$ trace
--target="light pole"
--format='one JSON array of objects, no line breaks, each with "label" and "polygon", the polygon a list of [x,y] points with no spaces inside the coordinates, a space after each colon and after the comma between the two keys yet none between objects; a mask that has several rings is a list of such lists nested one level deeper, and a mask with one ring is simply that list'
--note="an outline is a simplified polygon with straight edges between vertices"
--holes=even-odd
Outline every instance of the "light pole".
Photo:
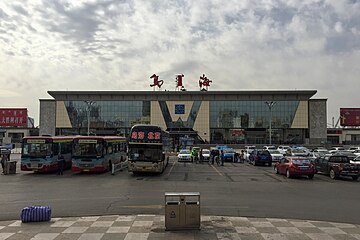
[{"label": "light pole", "polygon": [[87,109],[87,134],[89,137],[90,133],[90,114],[91,106],[95,104],[95,102],[93,101],[83,101],[85,102],[87,106],[86,111]]},{"label": "light pole", "polygon": [[273,144],[272,143],[272,132],[271,128],[272,122],[272,107],[277,103],[274,101],[268,101],[264,102],[266,103],[268,107],[270,112],[269,125],[269,145]]}]

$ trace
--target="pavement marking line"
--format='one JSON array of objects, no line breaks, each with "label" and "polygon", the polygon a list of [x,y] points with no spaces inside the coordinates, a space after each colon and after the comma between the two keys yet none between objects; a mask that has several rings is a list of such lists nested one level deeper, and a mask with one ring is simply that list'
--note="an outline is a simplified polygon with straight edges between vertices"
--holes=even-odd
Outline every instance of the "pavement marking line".
[{"label": "pavement marking line", "polygon": [[212,165],[211,166],[220,176],[224,176],[223,175],[220,171],[216,170],[218,169],[216,168]]},{"label": "pavement marking line", "polygon": [[169,171],[167,175],[168,178],[173,169],[176,163],[176,162],[175,160]]}]

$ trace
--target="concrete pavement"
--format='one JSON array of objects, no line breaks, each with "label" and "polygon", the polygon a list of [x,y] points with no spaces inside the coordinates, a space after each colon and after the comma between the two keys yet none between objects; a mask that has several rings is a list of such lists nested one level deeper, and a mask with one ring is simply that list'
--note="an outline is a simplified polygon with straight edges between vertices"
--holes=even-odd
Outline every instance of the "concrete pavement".
[{"label": "concrete pavement", "polygon": [[163,239],[182,240],[203,239],[209,240],[213,239],[260,240],[341,240],[360,240],[360,225],[319,221],[294,220],[290,219],[260,218],[205,216],[201,216],[201,230],[171,231],[165,231],[165,220],[163,215],[111,215],[108,216],[74,217],[64,218],[53,218],[50,222],[30,223],[22,223],[18,220],[0,222],[0,240],[31,240],[109,240],[114,239],[119,240],[123,239],[128,240],[142,240]]}]

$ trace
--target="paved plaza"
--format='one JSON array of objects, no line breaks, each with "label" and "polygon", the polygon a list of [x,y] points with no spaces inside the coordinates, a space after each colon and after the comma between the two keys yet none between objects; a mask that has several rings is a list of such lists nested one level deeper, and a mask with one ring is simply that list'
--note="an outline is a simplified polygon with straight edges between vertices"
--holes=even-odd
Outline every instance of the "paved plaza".
[{"label": "paved plaza", "polygon": [[165,220],[163,215],[113,215],[109,216],[72,217],[66,218],[53,218],[50,222],[32,223],[22,223],[18,220],[0,222],[0,240],[16,240],[62,240],[119,240],[123,239],[128,240],[138,240],[163,239],[182,240],[203,239],[209,240],[213,239],[262,240],[283,240],[287,239],[292,240],[353,240],[360,239],[360,225],[319,221],[313,221],[267,218],[226,217],[218,216],[202,216],[201,221],[201,230],[169,231],[165,231]]}]

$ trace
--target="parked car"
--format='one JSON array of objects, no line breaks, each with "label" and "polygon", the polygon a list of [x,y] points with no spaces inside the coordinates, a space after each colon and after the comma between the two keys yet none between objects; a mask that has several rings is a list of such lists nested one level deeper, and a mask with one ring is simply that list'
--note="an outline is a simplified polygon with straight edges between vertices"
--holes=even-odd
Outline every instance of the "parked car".
[{"label": "parked car", "polygon": [[347,151],[349,151],[353,153],[357,150],[360,150],[360,146],[352,146],[348,148]]},{"label": "parked car", "polygon": [[272,157],[269,151],[268,150],[258,149],[254,149],[249,156],[249,163],[254,165],[255,166],[260,164],[265,165],[272,166]]},{"label": "parked car", "polygon": [[245,146],[244,152],[245,156],[245,160],[247,161],[249,160],[249,156],[252,151],[256,149],[256,146],[252,145],[253,146]]},{"label": "parked car", "polygon": [[280,147],[279,145],[277,149],[280,153],[284,154],[287,152],[285,151],[291,147],[289,146],[280,145]]},{"label": "parked car", "polygon": [[309,154],[305,149],[299,148],[292,148],[291,151],[292,156],[305,157],[309,155]]},{"label": "parked car", "polygon": [[338,151],[332,154],[335,155],[345,155],[350,159],[348,160],[352,160],[355,159],[357,155],[356,155],[353,153],[349,151],[345,151],[347,150],[343,151]]},{"label": "parked car", "polygon": [[274,169],[277,175],[278,174],[284,174],[289,178],[293,177],[294,176],[304,176],[302,175],[308,176],[309,179],[313,179],[315,173],[315,169],[313,165],[309,159],[308,158],[298,157],[283,157],[280,161],[275,164]]},{"label": "parked car", "polygon": [[202,149],[202,154],[204,162],[205,161],[209,161],[210,159],[210,150],[208,149]]},{"label": "parked car", "polygon": [[313,153],[318,153],[320,155],[330,154],[329,150],[325,148],[317,148],[315,149],[314,149],[310,152]]},{"label": "parked car", "polygon": [[357,180],[359,178],[360,172],[360,166],[356,164],[351,164],[349,159],[346,155],[336,154],[337,155],[326,156],[315,159],[314,163],[316,170],[317,173],[322,173],[330,175],[330,178],[335,179],[339,178],[341,176],[345,176],[352,177],[353,180]]},{"label": "parked car", "polygon": [[350,160],[350,163],[358,165],[360,165],[360,156],[358,156],[352,160]]},{"label": "parked car", "polygon": [[181,149],[178,155],[178,161],[191,161],[192,157],[191,159],[191,154],[190,150],[186,149],[182,149],[182,151]]},{"label": "parked car", "polygon": [[344,151],[345,150],[344,147],[332,147],[329,151],[330,153],[334,153],[338,151]]},{"label": "parked car", "polygon": [[360,156],[360,150],[356,150],[352,153],[358,156]]},{"label": "parked car", "polygon": [[279,152],[281,151],[275,150],[270,150],[272,149],[268,150],[270,153],[272,157],[272,162],[278,162],[283,158],[283,154],[281,153]]},{"label": "parked car", "polygon": [[235,152],[234,149],[230,148],[225,148],[227,149],[223,149],[224,155],[224,161],[231,160],[229,161],[234,161],[235,156]]},{"label": "parked car", "polygon": [[278,149],[274,146],[272,145],[270,146],[263,146],[263,149],[266,150],[274,150]]}]

